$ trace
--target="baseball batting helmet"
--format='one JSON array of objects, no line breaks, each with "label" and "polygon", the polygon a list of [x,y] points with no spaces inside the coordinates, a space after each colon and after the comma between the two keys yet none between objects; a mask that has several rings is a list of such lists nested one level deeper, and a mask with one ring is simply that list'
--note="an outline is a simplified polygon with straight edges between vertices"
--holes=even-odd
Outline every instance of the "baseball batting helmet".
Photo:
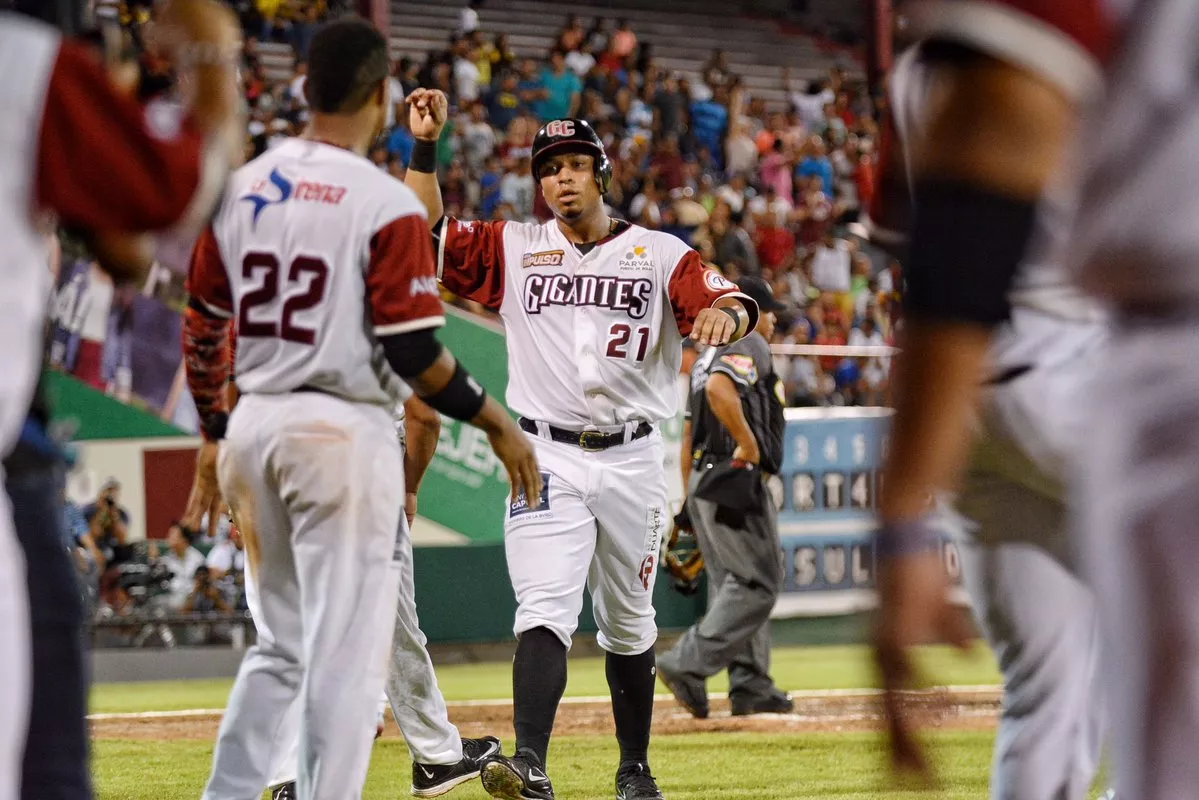
[{"label": "baseball batting helmet", "polygon": [[595,177],[602,195],[607,193],[612,177],[613,167],[605,151],[601,140],[589,123],[581,119],[566,118],[550,121],[536,134],[532,147],[531,164],[534,175],[540,180],[540,166],[551,154],[563,152],[580,152],[594,155]]}]

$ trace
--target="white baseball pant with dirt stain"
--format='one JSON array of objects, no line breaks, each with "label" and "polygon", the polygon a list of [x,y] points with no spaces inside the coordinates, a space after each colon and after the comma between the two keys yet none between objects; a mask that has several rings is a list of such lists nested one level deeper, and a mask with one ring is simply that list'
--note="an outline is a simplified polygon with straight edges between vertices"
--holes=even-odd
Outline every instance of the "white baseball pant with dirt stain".
[{"label": "white baseball pant with dirt stain", "polygon": [[388,408],[349,402],[314,391],[277,395],[245,394],[232,414],[217,466],[222,489],[246,542],[248,580],[255,588],[254,613],[260,637],[243,659],[219,733],[212,773],[203,800],[256,800],[288,758],[294,736],[280,737],[291,725],[299,728],[298,797],[360,799],[370,757],[377,703],[385,685],[403,564],[410,563],[410,544],[400,525],[404,498],[403,461]]}]

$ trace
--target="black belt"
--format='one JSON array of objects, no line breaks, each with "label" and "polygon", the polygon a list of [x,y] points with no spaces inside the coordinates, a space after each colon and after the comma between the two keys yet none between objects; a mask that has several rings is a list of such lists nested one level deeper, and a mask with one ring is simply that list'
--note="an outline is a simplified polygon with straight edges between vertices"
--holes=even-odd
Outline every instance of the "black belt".
[{"label": "black belt", "polygon": [[[574,445],[586,451],[599,451],[625,444],[625,435],[623,431],[608,433],[597,431],[573,431],[560,428],[552,425],[547,425],[551,441]],[[653,432],[653,426],[643,420],[632,433],[631,441],[646,437]],[[538,422],[522,417],[517,421],[524,432],[540,436]]]}]

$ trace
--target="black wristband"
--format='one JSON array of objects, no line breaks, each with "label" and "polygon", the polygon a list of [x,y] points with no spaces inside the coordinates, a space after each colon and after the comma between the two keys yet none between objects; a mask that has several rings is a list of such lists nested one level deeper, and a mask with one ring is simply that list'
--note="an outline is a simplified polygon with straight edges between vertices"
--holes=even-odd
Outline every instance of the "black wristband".
[{"label": "black wristband", "polygon": [[737,311],[727,306],[722,306],[717,309],[727,314],[734,323],[735,326],[739,326],[742,320],[741,316],[737,312]]},{"label": "black wristband", "polygon": [[229,416],[227,412],[222,411],[208,415],[201,423],[201,431],[204,437],[207,441],[214,442],[219,441],[225,438]]},{"label": "black wristband", "polygon": [[437,142],[418,138],[414,145],[408,168],[421,173],[435,173],[437,168]]},{"label": "black wristband", "polygon": [[452,418],[462,421],[469,421],[475,418],[483,407],[487,396],[485,390],[464,368],[459,361],[449,382],[436,394],[420,398],[435,410]]},{"label": "black wristband", "polygon": [[942,543],[942,536],[924,520],[910,520],[912,521],[884,523],[875,536],[876,557],[880,559],[908,556],[922,555],[939,551]]}]

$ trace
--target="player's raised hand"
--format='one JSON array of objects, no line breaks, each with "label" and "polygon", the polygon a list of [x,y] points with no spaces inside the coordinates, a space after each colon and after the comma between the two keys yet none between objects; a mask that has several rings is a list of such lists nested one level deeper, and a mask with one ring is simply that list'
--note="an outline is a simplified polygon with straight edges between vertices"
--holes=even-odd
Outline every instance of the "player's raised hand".
[{"label": "player's raised hand", "polygon": [[432,89],[417,88],[405,99],[409,106],[409,128],[415,138],[437,141],[448,117],[448,99],[443,91]]},{"label": "player's raised hand", "polygon": [[180,521],[182,525],[190,530],[199,530],[203,515],[208,514],[210,523],[217,518],[221,508],[222,501],[216,468],[219,446],[218,442],[204,442],[197,452],[195,473],[191,491],[185,512]]},{"label": "player's raised hand", "polygon": [[695,318],[690,336],[696,341],[702,344],[717,346],[722,346],[729,343],[737,328],[737,324],[730,315],[717,308],[706,308],[701,310]]}]

